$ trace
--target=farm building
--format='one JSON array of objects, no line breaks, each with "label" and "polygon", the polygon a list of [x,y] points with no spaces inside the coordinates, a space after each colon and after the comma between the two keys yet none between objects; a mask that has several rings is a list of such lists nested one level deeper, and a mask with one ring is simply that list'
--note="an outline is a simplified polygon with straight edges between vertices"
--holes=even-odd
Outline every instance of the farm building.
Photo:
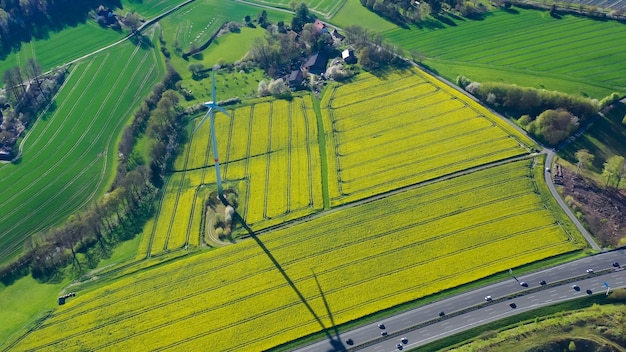
[{"label": "farm building", "polygon": [[302,66],[302,68],[310,73],[316,74],[320,74],[325,72],[328,59],[327,54],[322,51],[311,55],[307,60]]},{"label": "farm building", "polygon": [[355,55],[354,56],[354,51],[351,49],[347,49],[342,52],[342,57],[343,61],[347,64],[355,64],[357,61],[357,59]]},{"label": "farm building", "polygon": [[292,71],[288,79],[288,84],[290,88],[296,88],[300,87],[304,79],[304,76],[301,70],[296,70]]},{"label": "farm building", "polygon": [[345,36],[339,33],[336,28],[331,33],[334,38],[340,41],[343,41],[345,38]]}]

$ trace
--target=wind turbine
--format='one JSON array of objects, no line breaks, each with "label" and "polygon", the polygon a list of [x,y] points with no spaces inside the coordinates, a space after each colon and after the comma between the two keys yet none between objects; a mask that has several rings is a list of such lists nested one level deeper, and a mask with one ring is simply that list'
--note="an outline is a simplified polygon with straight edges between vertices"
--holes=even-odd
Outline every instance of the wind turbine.
[{"label": "wind turbine", "polygon": [[215,110],[219,111],[232,118],[232,116],[226,112],[226,110],[221,107],[217,104],[215,86],[215,67],[212,71],[212,101],[206,102],[205,101],[204,105],[209,108],[207,112],[193,132],[194,134],[201,126],[209,116],[211,135],[211,139],[215,165],[217,185],[218,191],[218,198],[223,199],[223,191],[221,181],[220,167],[219,162],[215,130],[214,119]]}]

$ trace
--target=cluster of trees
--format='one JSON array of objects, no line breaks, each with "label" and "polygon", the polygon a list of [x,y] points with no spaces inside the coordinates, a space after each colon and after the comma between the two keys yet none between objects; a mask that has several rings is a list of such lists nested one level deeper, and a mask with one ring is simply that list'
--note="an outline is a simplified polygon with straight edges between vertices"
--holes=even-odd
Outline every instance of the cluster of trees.
[{"label": "cluster of trees", "polygon": [[614,101],[616,95],[614,94],[604,99],[599,103],[595,100],[555,91],[540,90],[529,87],[521,87],[510,84],[491,82],[482,83],[472,82],[465,77],[461,76],[456,78],[458,85],[488,104],[514,116],[521,116],[518,122],[530,133],[551,145],[556,145],[567,137],[583,122],[596,115],[602,106]]},{"label": "cluster of trees", "polygon": [[354,47],[356,55],[362,67],[367,70],[374,70],[383,68],[388,65],[397,66],[402,66],[407,64],[401,57],[402,51],[394,45],[384,40],[382,36],[378,33],[370,31],[363,27],[357,25],[353,25],[345,28],[346,42]]},{"label": "cluster of trees", "polygon": [[0,149],[7,155],[13,155],[16,151],[14,145],[22,132],[27,128],[37,115],[50,101],[65,78],[66,70],[62,68],[58,68],[45,75],[42,74],[42,69],[35,59],[29,58],[23,68],[16,66],[4,72],[3,79],[5,95],[0,95]]},{"label": "cluster of trees", "polygon": [[[446,9],[453,10],[467,17],[472,17],[489,10],[485,5],[480,2],[459,0],[424,0],[420,1],[412,0],[360,0],[362,5],[378,15],[391,21],[403,27],[408,23],[420,24],[428,15],[437,17]],[[504,0],[498,0],[500,3]]]},{"label": "cluster of trees", "polygon": [[[173,161],[180,142],[184,137],[184,111],[178,104],[178,96],[172,89],[180,78],[177,72],[168,65],[167,73],[161,83],[155,86],[151,95],[142,104],[135,114],[133,121],[123,132],[119,147],[120,155],[116,177],[109,191],[102,200],[97,201],[87,209],[70,217],[62,226],[50,229],[35,236],[25,246],[24,253],[16,260],[0,270],[0,281],[7,285],[30,272],[37,280],[46,281],[60,277],[65,266],[72,264],[76,272],[82,272],[85,267],[93,268],[101,257],[106,256],[117,243],[131,238],[140,231],[148,217],[153,213],[154,200],[158,190],[162,185],[162,178],[168,164]],[[150,162],[146,163],[134,150],[135,140],[146,134],[149,138],[150,152]]]},{"label": "cluster of trees", "polygon": [[608,158],[604,164],[602,175],[605,181],[605,187],[607,188],[612,187],[616,189],[620,187],[622,180],[626,178],[626,163],[624,157],[619,155],[615,155]]},{"label": "cluster of trees", "polygon": [[[626,179],[626,162],[624,157],[619,155],[613,155],[607,159],[603,165],[602,173],[605,183],[605,188],[609,188],[612,187],[616,189],[620,187],[622,180]],[[577,161],[576,167],[576,175],[583,169],[590,169],[595,158],[593,154],[586,149],[580,149],[574,154]]]},{"label": "cluster of trees", "polygon": [[313,52],[323,50],[332,42],[332,38],[329,33],[318,30],[313,26],[314,18],[309,11],[305,3],[301,3],[297,8],[291,27],[281,22],[276,25],[270,24],[266,25],[267,33],[265,39],[257,38],[253,42],[249,51],[249,59],[253,61],[271,77],[275,76],[281,67],[286,67],[297,66],[300,59]]},{"label": "cluster of trees", "polygon": [[22,42],[28,42],[34,37],[44,37],[48,31],[57,31],[69,25],[75,25],[87,19],[89,11],[96,8],[100,5],[119,5],[119,1],[111,0],[1,0],[0,5],[0,53],[6,54],[14,48],[18,48]]}]

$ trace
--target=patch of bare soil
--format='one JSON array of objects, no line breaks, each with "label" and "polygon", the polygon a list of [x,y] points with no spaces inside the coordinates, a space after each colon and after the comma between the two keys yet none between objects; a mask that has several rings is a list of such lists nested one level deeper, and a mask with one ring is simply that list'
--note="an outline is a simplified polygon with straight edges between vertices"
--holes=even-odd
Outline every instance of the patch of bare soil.
[{"label": "patch of bare soil", "polygon": [[576,175],[570,170],[564,168],[564,185],[563,194],[564,198],[571,196],[574,200],[573,208],[579,217],[580,212],[589,229],[603,247],[608,246],[617,246],[626,241],[626,194],[623,190],[619,191],[612,189],[605,190],[602,186],[598,185],[592,180],[584,178],[580,175]]}]

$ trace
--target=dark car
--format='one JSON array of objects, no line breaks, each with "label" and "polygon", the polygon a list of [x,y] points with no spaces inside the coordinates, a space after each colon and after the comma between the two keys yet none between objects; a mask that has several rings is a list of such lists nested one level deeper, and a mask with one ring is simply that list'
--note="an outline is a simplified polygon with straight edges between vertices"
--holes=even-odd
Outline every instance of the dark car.
[{"label": "dark car", "polygon": [[354,343],[354,341],[350,338],[346,340],[346,343],[349,345],[353,345]]},{"label": "dark car", "polygon": [[546,285],[546,281],[545,280],[541,280],[540,283],[540,285]]},{"label": "dark car", "polygon": [[385,329],[385,325],[381,323],[379,323],[378,326],[378,328],[383,329]]},{"label": "dark car", "polygon": [[618,262],[614,262],[612,265],[613,267],[618,268],[620,267],[620,264]]},{"label": "dark car", "polygon": [[586,292],[589,296],[590,295],[594,292],[590,289],[587,289]]},{"label": "dark car", "polygon": [[387,336],[388,335],[387,331],[383,330],[382,332],[381,330],[381,335],[383,336]]},{"label": "dark car", "polygon": [[520,285],[520,286],[524,287],[528,287],[528,284],[525,282],[523,281],[519,283]]},{"label": "dark car", "polygon": [[401,340],[401,341],[403,344],[407,344],[408,343],[408,339],[405,337],[404,336]]},{"label": "dark car", "polygon": [[445,314],[442,310],[439,314],[440,318],[441,317],[445,316]]},{"label": "dark car", "polygon": [[572,284],[572,289],[574,289],[576,291],[580,291],[580,287],[578,285],[574,284],[573,286]]},{"label": "dark car", "polygon": [[514,309],[518,307],[517,306],[516,303],[510,303],[509,306]]},{"label": "dark car", "polygon": [[402,344],[398,343],[396,346],[396,347],[398,350],[402,350],[403,348]]}]

